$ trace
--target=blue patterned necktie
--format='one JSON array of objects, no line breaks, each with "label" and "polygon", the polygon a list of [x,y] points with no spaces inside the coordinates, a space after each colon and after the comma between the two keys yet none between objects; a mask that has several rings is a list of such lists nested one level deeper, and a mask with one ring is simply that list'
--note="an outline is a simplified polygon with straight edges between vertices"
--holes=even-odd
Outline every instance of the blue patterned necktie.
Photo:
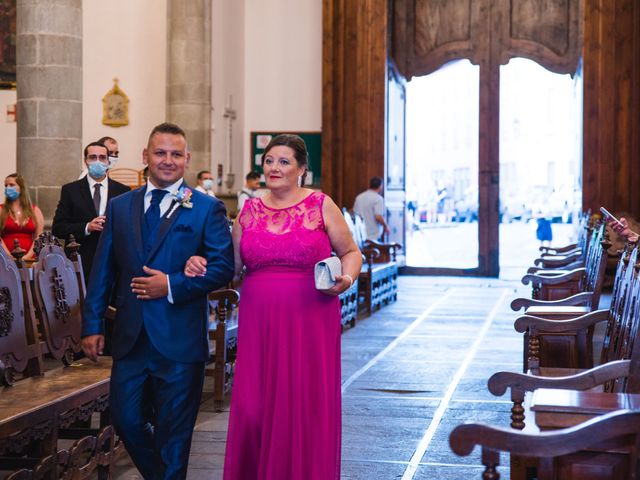
[{"label": "blue patterned necktie", "polygon": [[169,192],[165,191],[167,190],[155,189],[151,192],[151,196],[152,194],[150,205],[145,213],[145,221],[148,234],[154,235],[157,228],[159,224],[161,219],[160,212],[160,204],[165,195]]}]

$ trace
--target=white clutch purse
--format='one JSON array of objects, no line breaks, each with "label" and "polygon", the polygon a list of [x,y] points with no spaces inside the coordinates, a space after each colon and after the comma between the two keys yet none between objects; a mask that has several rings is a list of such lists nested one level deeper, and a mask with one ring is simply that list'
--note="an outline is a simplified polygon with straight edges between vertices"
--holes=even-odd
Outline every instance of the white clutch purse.
[{"label": "white clutch purse", "polygon": [[342,273],[341,261],[338,257],[332,256],[315,263],[314,271],[315,287],[319,290],[326,290],[334,286],[336,282],[336,276],[341,275]]}]

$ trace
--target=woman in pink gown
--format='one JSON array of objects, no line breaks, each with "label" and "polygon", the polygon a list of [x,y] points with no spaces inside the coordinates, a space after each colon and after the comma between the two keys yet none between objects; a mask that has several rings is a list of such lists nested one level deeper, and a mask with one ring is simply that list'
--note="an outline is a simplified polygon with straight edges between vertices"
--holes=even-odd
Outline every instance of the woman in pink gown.
[{"label": "woman in pink gown", "polygon": [[[300,136],[280,134],[269,143],[262,158],[266,184],[270,191],[266,196],[247,200],[233,227],[237,274],[245,267],[239,314],[238,353],[231,402],[224,471],[224,480],[339,480],[341,431],[340,304],[337,295],[350,287],[361,266],[361,255],[353,240],[340,209],[326,195],[302,187],[307,164],[306,146]],[[317,291],[314,282],[314,264],[331,255],[332,249],[341,260],[343,274],[330,290]],[[190,261],[184,271],[188,275],[190,266]]]}]

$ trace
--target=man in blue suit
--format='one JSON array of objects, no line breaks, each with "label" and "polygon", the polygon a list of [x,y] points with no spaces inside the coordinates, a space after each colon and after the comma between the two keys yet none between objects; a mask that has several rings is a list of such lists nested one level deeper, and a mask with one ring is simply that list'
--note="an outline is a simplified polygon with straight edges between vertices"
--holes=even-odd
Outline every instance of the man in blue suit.
[{"label": "man in blue suit", "polygon": [[[143,162],[150,169],[147,185],[113,199],[108,205],[105,224],[95,256],[83,313],[83,349],[88,357],[96,361],[104,346],[103,317],[113,290],[117,312],[113,332],[113,361],[110,398],[112,421],[136,466],[145,479],[184,479],[186,475],[191,439],[201,397],[205,362],[208,356],[207,324],[208,316],[207,293],[228,284],[233,274],[233,250],[224,206],[219,200],[189,189],[182,179],[190,159],[184,131],[176,125],[165,123],[154,128],[143,152]],[[201,255],[207,259],[207,271],[204,277],[187,278],[183,273],[184,264],[191,255]]]}]

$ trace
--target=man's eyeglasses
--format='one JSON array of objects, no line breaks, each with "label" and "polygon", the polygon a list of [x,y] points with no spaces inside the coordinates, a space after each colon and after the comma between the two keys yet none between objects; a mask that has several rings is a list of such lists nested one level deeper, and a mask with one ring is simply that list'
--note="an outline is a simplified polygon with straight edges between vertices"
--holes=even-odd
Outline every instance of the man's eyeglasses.
[{"label": "man's eyeglasses", "polygon": [[90,161],[94,161],[98,160],[102,162],[107,162],[108,160],[108,156],[103,154],[99,155],[95,154],[88,154],[86,158]]}]

